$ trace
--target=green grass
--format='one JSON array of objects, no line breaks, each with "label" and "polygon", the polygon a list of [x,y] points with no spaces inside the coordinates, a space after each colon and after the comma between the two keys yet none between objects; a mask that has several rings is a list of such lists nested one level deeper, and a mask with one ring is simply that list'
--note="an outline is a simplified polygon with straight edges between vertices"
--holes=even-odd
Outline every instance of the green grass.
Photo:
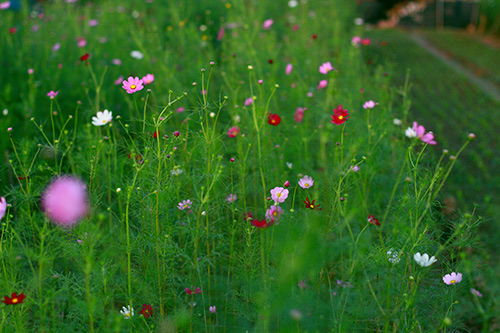
[{"label": "green grass", "polygon": [[[288,1],[244,1],[155,2],[147,4],[130,1],[69,5],[62,1],[44,6],[44,18],[29,18],[28,12],[2,12],[1,34],[0,108],[9,110],[0,120],[1,146],[7,161],[1,168],[0,193],[10,205],[0,227],[0,296],[23,292],[27,297],[23,304],[1,306],[0,331],[201,331],[310,332],[383,330],[424,331],[495,328],[494,289],[477,265],[487,265],[489,253],[469,251],[479,246],[477,231],[483,220],[476,214],[457,214],[453,219],[440,213],[442,187],[462,166],[462,157],[485,145],[468,139],[467,131],[457,132],[448,146],[452,154],[471,143],[457,161],[439,153],[441,149],[404,137],[404,129],[411,124],[409,94],[404,99],[393,94],[393,84],[380,67],[372,71],[363,59],[363,50],[350,45],[351,36],[364,32],[353,26],[354,8],[341,1],[315,1],[288,8]],[[40,200],[48,183],[56,176],[75,175],[86,184],[90,213],[73,229],[63,229],[51,222],[41,209]],[[269,191],[289,180],[290,192],[278,222],[267,228],[257,228],[243,216],[248,212],[261,221],[272,204]],[[152,72],[156,81],[130,96],[114,82],[118,76],[141,76]],[[340,104],[349,110],[350,118],[340,127],[331,123],[332,110]],[[96,128],[90,120],[102,109],[114,112],[111,124]],[[412,259],[415,252],[434,254],[439,261],[426,269]],[[453,271],[463,273],[464,280],[455,286],[444,285],[441,277]],[[446,129],[435,119],[432,127],[439,142],[445,142]],[[303,190],[297,183],[305,174],[314,177],[314,186]],[[123,306],[133,306],[136,314],[128,321],[119,313]],[[139,314],[143,304],[152,304],[154,315],[146,319]],[[329,60],[336,69],[324,76],[317,68]],[[296,107],[307,107],[303,122],[294,122]],[[281,123],[277,127],[267,123],[269,113],[281,115]],[[380,104],[373,110],[362,109],[363,102],[373,99]],[[322,206],[320,210],[307,209],[303,201],[307,198]],[[389,262],[387,252],[400,251],[399,262]],[[191,210],[179,210],[178,203],[190,198]],[[271,30],[261,29],[264,19],[274,18]],[[241,133],[231,139],[226,132],[237,125]],[[131,50],[140,50],[145,56],[140,60],[130,57]],[[474,286],[485,295],[481,300],[468,291]],[[78,36],[87,39],[85,48],[77,48]],[[315,89],[323,78],[329,80],[326,89]],[[60,92],[52,101],[45,94],[52,89]],[[367,222],[371,214],[379,220],[380,227]],[[288,62],[295,67],[289,76],[284,73]],[[93,17],[100,22],[95,28],[86,24]],[[226,27],[223,39],[216,39],[221,26]],[[198,287],[203,292],[189,295],[186,290]],[[401,127],[393,124],[394,116],[403,119]],[[227,202],[229,193],[237,194],[237,201]],[[122,59],[122,66],[113,65],[111,59]],[[254,97],[254,104],[243,105],[248,97]],[[11,26],[19,27],[14,35],[7,32]],[[91,55],[88,61],[79,60],[84,53]],[[485,131],[494,126],[484,121]],[[51,50],[60,41],[61,50]],[[463,210],[473,212],[472,203]],[[208,312],[215,304],[217,313]]]}]

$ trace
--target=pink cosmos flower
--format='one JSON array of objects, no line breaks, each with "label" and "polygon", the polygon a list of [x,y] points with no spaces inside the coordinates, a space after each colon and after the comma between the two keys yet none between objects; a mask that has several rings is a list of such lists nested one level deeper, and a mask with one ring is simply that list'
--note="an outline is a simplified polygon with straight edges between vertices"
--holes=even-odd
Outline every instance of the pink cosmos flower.
[{"label": "pink cosmos flower", "polygon": [[154,81],[154,75],[152,74],[148,74],[142,78],[143,82],[145,85],[150,84]]},{"label": "pink cosmos flower", "polygon": [[181,201],[183,202],[179,202],[177,208],[181,210],[188,209],[188,210],[190,209],[192,204],[191,200],[188,199],[186,200]]},{"label": "pink cosmos flower", "polygon": [[321,89],[325,88],[327,86],[328,82],[327,80],[321,80],[318,85],[317,88],[318,90]]},{"label": "pink cosmos flower", "polygon": [[311,187],[314,185],[314,181],[313,178],[307,175],[304,176],[304,177],[300,179],[298,183],[301,188],[306,189]]},{"label": "pink cosmos flower", "polygon": [[459,273],[452,272],[451,274],[447,274],[442,278],[445,284],[450,285],[454,284],[459,283],[462,281],[462,275],[463,274]]},{"label": "pink cosmos flower", "polygon": [[282,203],[287,199],[289,192],[289,190],[282,187],[276,187],[270,191],[272,200],[273,200],[277,203]]},{"label": "pink cosmos flower", "polygon": [[291,73],[293,69],[293,65],[291,64],[287,64],[286,69],[286,75],[290,75],[290,73]]},{"label": "pink cosmos flower", "polygon": [[181,113],[185,111],[185,108],[184,107],[180,107],[175,110],[179,113]]},{"label": "pink cosmos flower", "polygon": [[29,72],[27,73],[31,75],[34,74],[34,69],[30,68],[29,68],[27,72]]},{"label": "pink cosmos flower", "polygon": [[88,24],[89,26],[93,27],[98,25],[98,21],[95,19],[93,19],[89,21]]},{"label": "pink cosmos flower", "polygon": [[235,137],[239,134],[240,130],[238,126],[235,126],[233,127],[228,130],[228,136],[231,138]]},{"label": "pink cosmos flower", "polygon": [[319,70],[319,72],[323,74],[327,74],[330,71],[334,70],[334,68],[331,64],[330,62],[327,62],[320,65]]},{"label": "pink cosmos flower", "polygon": [[270,29],[274,22],[272,19],[268,19],[263,22],[262,27],[263,29],[268,30]]},{"label": "pink cosmos flower", "polygon": [[216,313],[216,306],[211,306],[210,305],[209,310],[212,314]]},{"label": "pink cosmos flower", "polygon": [[352,166],[350,166],[349,171],[352,172],[358,172],[360,169],[360,167],[356,165]]},{"label": "pink cosmos flower", "polygon": [[355,37],[352,37],[351,41],[352,45],[356,46],[360,46],[358,45],[360,44],[362,40],[361,37],[357,36],[353,36]]},{"label": "pink cosmos flower", "polygon": [[61,45],[60,43],[56,43],[52,48],[52,51],[55,52],[56,52],[60,49]]},{"label": "pink cosmos flower", "polygon": [[41,204],[43,210],[49,219],[59,226],[69,228],[75,225],[78,221],[86,216],[88,212],[88,208],[86,186],[82,181],[70,176],[64,176],[55,179],[46,189],[42,195]]},{"label": "pink cosmos flower", "polygon": [[0,10],[4,10],[9,8],[11,4],[11,2],[10,1],[7,1],[0,3]]},{"label": "pink cosmos flower", "polygon": [[371,109],[375,107],[375,105],[378,105],[378,103],[373,102],[375,101],[369,100],[371,101],[368,101],[363,104],[363,108],[366,109]]},{"label": "pink cosmos flower", "polygon": [[55,91],[55,92],[51,90],[51,91],[47,93],[47,95],[50,99],[54,99],[58,94],[58,91]]},{"label": "pink cosmos flower", "polygon": [[122,81],[123,85],[122,88],[125,89],[128,94],[132,94],[143,89],[144,88],[143,84],[143,80],[139,79],[138,77],[134,77],[130,76],[127,80]]},{"label": "pink cosmos flower", "polygon": [[222,40],[222,39],[224,36],[225,32],[224,27],[221,27],[218,32],[217,39],[218,41]]},{"label": "pink cosmos flower", "polygon": [[112,59],[112,63],[115,65],[119,66],[123,63],[122,62],[120,59],[114,58],[116,59]]},{"label": "pink cosmos flower", "polygon": [[5,215],[7,209],[7,205],[6,201],[4,197],[0,197],[0,220],[2,220]]},{"label": "pink cosmos flower", "polygon": [[417,122],[413,122],[413,130],[416,134],[416,135],[421,141],[430,145],[435,145],[438,143],[434,140],[434,136],[432,132],[429,132],[425,133],[425,129],[423,125],[418,125]]},{"label": "pink cosmos flower", "polygon": [[114,82],[115,85],[119,85],[122,84],[124,78],[122,77],[124,76],[119,76]]},{"label": "pink cosmos flower", "polygon": [[483,297],[483,295],[477,290],[473,288],[471,288],[470,291],[471,293],[479,297]]},{"label": "pink cosmos flower", "polygon": [[247,106],[251,105],[253,102],[254,101],[252,97],[247,98],[244,102],[244,105]]},{"label": "pink cosmos flower", "polygon": [[77,42],[77,46],[81,48],[86,46],[87,42],[85,39],[86,38],[81,37],[78,37]]},{"label": "pink cosmos flower", "polygon": [[273,205],[266,211],[266,216],[265,214],[266,219],[270,221],[270,223],[274,223],[283,213],[283,209],[279,206]]},{"label": "pink cosmos flower", "polygon": [[304,114],[304,110],[305,112],[306,108],[298,107],[294,115],[294,119],[297,123],[301,123],[303,120]]},{"label": "pink cosmos flower", "polygon": [[237,195],[232,193],[230,193],[226,199],[226,200],[228,203],[232,203],[236,201],[237,199]]}]

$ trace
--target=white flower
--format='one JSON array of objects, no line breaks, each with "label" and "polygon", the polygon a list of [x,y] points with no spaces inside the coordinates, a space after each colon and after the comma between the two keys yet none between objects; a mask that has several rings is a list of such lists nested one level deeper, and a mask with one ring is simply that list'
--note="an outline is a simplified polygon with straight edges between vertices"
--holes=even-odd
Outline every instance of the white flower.
[{"label": "white flower", "polygon": [[363,25],[364,23],[364,22],[363,18],[357,17],[359,18],[355,18],[354,23],[359,26],[359,25]]},{"label": "white flower", "polygon": [[415,131],[412,127],[408,127],[405,132],[405,135],[409,138],[413,138],[417,136],[416,132]]},{"label": "white flower", "polygon": [[8,115],[8,109],[4,109],[3,111],[3,115],[6,116]]},{"label": "white flower", "polygon": [[139,60],[143,59],[144,56],[143,53],[137,50],[134,50],[130,52],[131,57],[132,57]]},{"label": "white flower", "polygon": [[287,167],[290,169],[292,169],[292,165],[293,166],[291,162],[286,162]]},{"label": "white flower", "polygon": [[399,126],[403,123],[402,122],[400,119],[396,118],[394,118],[393,121],[394,124],[398,126]]},{"label": "white flower", "polygon": [[102,111],[97,112],[97,116],[92,117],[92,124],[96,126],[101,126],[105,125],[110,122],[111,122],[112,118],[112,112],[105,109],[105,110],[101,112]]},{"label": "white flower", "polygon": [[415,261],[421,266],[423,267],[427,267],[431,265],[435,262],[438,260],[433,256],[429,258],[429,255],[425,253],[422,256],[418,251],[414,256]]},{"label": "white flower", "polygon": [[130,305],[129,304],[126,308],[125,305],[120,312],[124,317],[126,319],[130,319],[133,315],[134,317],[134,309],[130,307]]},{"label": "white flower", "polygon": [[393,263],[394,264],[398,263],[400,260],[400,252],[395,250],[391,248],[388,252],[387,250],[387,254],[389,262]]},{"label": "white flower", "polygon": [[179,168],[181,167],[179,166],[174,166],[174,167],[171,171],[171,175],[175,175],[177,176],[183,173],[183,170]]},{"label": "white flower", "polygon": [[291,8],[293,8],[297,6],[298,5],[298,1],[296,0],[291,0],[288,2],[288,6]]}]

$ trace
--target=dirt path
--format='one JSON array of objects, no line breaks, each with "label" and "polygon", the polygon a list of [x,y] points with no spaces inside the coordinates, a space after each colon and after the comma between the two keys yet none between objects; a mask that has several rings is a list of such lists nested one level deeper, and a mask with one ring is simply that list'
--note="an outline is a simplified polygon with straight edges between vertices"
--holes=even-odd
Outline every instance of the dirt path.
[{"label": "dirt path", "polygon": [[439,59],[444,63],[458,72],[465,76],[473,83],[477,86],[488,95],[496,100],[500,103],[500,91],[494,83],[487,79],[479,77],[469,70],[463,66],[458,62],[426,40],[423,36],[415,32],[408,34],[411,39],[417,44]]}]

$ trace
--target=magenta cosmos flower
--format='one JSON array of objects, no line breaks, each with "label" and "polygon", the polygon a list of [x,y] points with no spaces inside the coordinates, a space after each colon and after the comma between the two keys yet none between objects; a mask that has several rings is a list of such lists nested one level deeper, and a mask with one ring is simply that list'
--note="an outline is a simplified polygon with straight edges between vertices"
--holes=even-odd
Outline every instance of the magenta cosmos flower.
[{"label": "magenta cosmos flower", "polygon": [[300,179],[298,183],[301,188],[305,189],[309,188],[313,186],[314,182],[313,178],[307,175]]},{"label": "magenta cosmos flower", "polygon": [[283,209],[279,206],[273,205],[267,210],[265,216],[268,221],[271,221],[268,223],[274,223],[283,213]]},{"label": "magenta cosmos flower", "polygon": [[272,19],[268,19],[264,21],[262,25],[262,28],[268,30],[270,29],[274,22]]},{"label": "magenta cosmos flower", "polygon": [[51,89],[51,91],[47,93],[47,95],[50,99],[54,99],[58,94],[58,91],[52,91]]},{"label": "magenta cosmos flower", "polygon": [[325,88],[327,86],[328,82],[327,80],[321,80],[318,85],[317,88],[318,90],[321,89]]},{"label": "magenta cosmos flower", "polygon": [[237,126],[235,126],[229,129],[227,135],[228,133],[229,138],[233,138],[237,136],[239,134],[240,130],[241,129]]},{"label": "magenta cosmos flower", "polygon": [[86,216],[88,212],[86,185],[76,178],[69,176],[64,176],[55,179],[46,189],[42,196],[41,203],[42,209],[50,220],[59,226],[69,228],[76,224],[78,221]]},{"label": "magenta cosmos flower", "polygon": [[4,197],[0,197],[0,220],[2,220],[5,215],[7,209],[7,205],[6,201]]},{"label": "magenta cosmos flower", "polygon": [[127,80],[122,81],[123,85],[122,88],[125,89],[128,94],[132,94],[143,89],[144,88],[143,84],[143,80],[139,79],[138,77],[134,77],[130,76]]},{"label": "magenta cosmos flower", "polygon": [[416,134],[416,135],[421,141],[430,145],[435,145],[438,143],[434,140],[434,136],[432,132],[429,132],[425,133],[425,127],[421,125],[418,125],[417,122],[413,122],[413,130]]},{"label": "magenta cosmos flower", "polygon": [[282,203],[287,199],[289,192],[289,190],[282,187],[276,187],[270,191],[272,200],[273,200],[277,203]]},{"label": "magenta cosmos flower", "polygon": [[328,72],[333,70],[334,68],[331,64],[330,62],[327,62],[320,65],[319,70],[319,72],[323,74],[327,74]]},{"label": "magenta cosmos flower", "polygon": [[457,273],[453,272],[450,274],[446,274],[443,278],[444,283],[445,283],[448,285],[453,285],[461,282],[462,280],[462,275],[461,273]]},{"label": "magenta cosmos flower", "polygon": [[145,85],[150,84],[154,81],[154,75],[152,74],[148,74],[142,78],[143,82]]},{"label": "magenta cosmos flower", "polygon": [[291,64],[287,64],[285,72],[286,72],[286,75],[290,75],[290,73],[291,73],[293,69],[293,65]]}]

